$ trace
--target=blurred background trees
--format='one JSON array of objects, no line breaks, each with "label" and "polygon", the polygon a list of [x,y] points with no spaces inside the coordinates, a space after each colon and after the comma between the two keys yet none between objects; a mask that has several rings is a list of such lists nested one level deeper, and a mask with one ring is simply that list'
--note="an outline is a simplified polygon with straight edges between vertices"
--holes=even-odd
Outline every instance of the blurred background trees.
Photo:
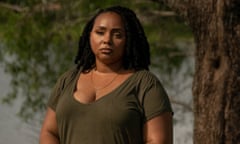
[{"label": "blurred background trees", "polygon": [[[108,0],[103,1],[93,0],[89,1],[83,0],[2,0],[0,3],[0,60],[7,74],[11,75],[11,90],[2,102],[10,104],[19,96],[23,101],[19,114],[22,119],[31,121],[44,112],[51,89],[59,75],[72,66],[78,46],[78,41],[86,21],[101,8],[107,7],[113,5],[119,5],[126,6],[134,10],[142,23],[151,47],[152,63],[151,69],[157,74],[167,89],[175,109],[180,109],[181,113],[187,111],[192,111],[192,99],[191,95],[184,93],[186,89],[191,89],[191,81],[187,80],[186,77],[192,77],[193,71],[193,52],[194,44],[192,34],[190,29],[178,15],[163,4],[145,0],[134,0],[130,1]],[[176,112],[175,121],[177,121],[176,116],[181,115]],[[182,100],[178,97],[181,95],[184,97]]]},{"label": "blurred background trees", "polygon": [[[86,22],[98,9],[113,5],[121,5],[126,6],[134,10],[144,26],[145,31],[151,47],[152,63],[152,71],[157,74],[169,93],[175,112],[174,118],[176,126],[180,122],[187,122],[183,120],[193,116],[192,112],[192,96],[191,91],[193,68],[193,57],[194,45],[191,27],[194,34],[194,38],[196,43],[195,64],[196,73],[194,78],[193,89],[195,104],[195,142],[200,143],[222,143],[226,142],[235,143],[239,138],[239,127],[235,126],[239,119],[239,110],[238,106],[239,100],[239,56],[239,25],[240,17],[239,10],[240,2],[236,0],[211,0],[207,1],[203,0],[194,1],[190,0],[136,0],[128,1],[110,0],[100,1],[94,0],[90,1],[82,0],[2,0],[0,3],[0,61],[6,71],[11,77],[11,92],[1,101],[10,104],[20,97],[23,101],[19,114],[22,119],[31,121],[38,116],[37,120],[41,121],[43,111],[45,110],[50,91],[58,76],[72,65],[77,50],[79,37]],[[178,15],[183,16],[189,25],[188,27]],[[174,12],[167,7],[163,3],[167,4],[177,12]],[[183,140],[184,144],[187,142]]]}]

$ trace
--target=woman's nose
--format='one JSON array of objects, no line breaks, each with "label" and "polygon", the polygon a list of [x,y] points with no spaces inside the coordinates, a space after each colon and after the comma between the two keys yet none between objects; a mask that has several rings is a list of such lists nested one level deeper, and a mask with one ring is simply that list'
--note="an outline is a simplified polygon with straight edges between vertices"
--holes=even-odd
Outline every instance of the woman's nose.
[{"label": "woman's nose", "polygon": [[111,34],[105,34],[103,39],[103,43],[106,44],[111,44],[111,40],[112,42],[111,38]]}]

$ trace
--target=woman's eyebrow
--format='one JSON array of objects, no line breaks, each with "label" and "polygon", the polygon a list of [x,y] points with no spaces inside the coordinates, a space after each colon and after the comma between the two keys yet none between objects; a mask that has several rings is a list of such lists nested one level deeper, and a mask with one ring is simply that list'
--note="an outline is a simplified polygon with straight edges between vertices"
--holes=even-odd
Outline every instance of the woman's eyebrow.
[{"label": "woman's eyebrow", "polygon": [[[116,31],[119,31],[124,32],[124,29],[120,27],[117,27],[110,30]],[[102,26],[96,26],[97,29],[106,30],[107,28],[108,27]]]},{"label": "woman's eyebrow", "polygon": [[119,32],[124,33],[125,32],[124,29],[120,28],[115,28],[111,30],[114,32]]},{"label": "woman's eyebrow", "polygon": [[97,29],[104,29],[102,30],[108,29],[106,27],[102,26],[96,26]]}]

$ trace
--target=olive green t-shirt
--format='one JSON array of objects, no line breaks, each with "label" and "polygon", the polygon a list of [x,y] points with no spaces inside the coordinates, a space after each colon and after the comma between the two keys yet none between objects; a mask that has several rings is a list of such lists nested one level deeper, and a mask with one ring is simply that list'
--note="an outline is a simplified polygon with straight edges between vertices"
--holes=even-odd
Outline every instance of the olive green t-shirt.
[{"label": "olive green t-shirt", "polygon": [[84,104],[76,100],[73,96],[77,81],[81,72],[78,68],[73,68],[61,76],[58,80],[54,88],[48,103],[48,106],[53,109],[56,113],[60,142],[62,144],[142,144],[143,142],[142,132],[143,126],[146,121],[167,111],[172,113],[172,109],[167,95],[160,82],[155,75],[148,71],[144,70],[137,71],[133,74],[118,87],[101,98],[89,104]]}]

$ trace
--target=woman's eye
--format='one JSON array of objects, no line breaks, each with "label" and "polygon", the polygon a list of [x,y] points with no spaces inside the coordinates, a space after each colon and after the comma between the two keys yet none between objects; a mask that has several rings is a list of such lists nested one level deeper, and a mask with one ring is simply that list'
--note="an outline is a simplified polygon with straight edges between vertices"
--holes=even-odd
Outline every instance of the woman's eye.
[{"label": "woman's eye", "polygon": [[120,33],[116,33],[113,35],[117,38],[122,38],[122,34]]},{"label": "woman's eye", "polygon": [[103,35],[105,33],[101,31],[96,31],[96,34],[101,35]]}]

